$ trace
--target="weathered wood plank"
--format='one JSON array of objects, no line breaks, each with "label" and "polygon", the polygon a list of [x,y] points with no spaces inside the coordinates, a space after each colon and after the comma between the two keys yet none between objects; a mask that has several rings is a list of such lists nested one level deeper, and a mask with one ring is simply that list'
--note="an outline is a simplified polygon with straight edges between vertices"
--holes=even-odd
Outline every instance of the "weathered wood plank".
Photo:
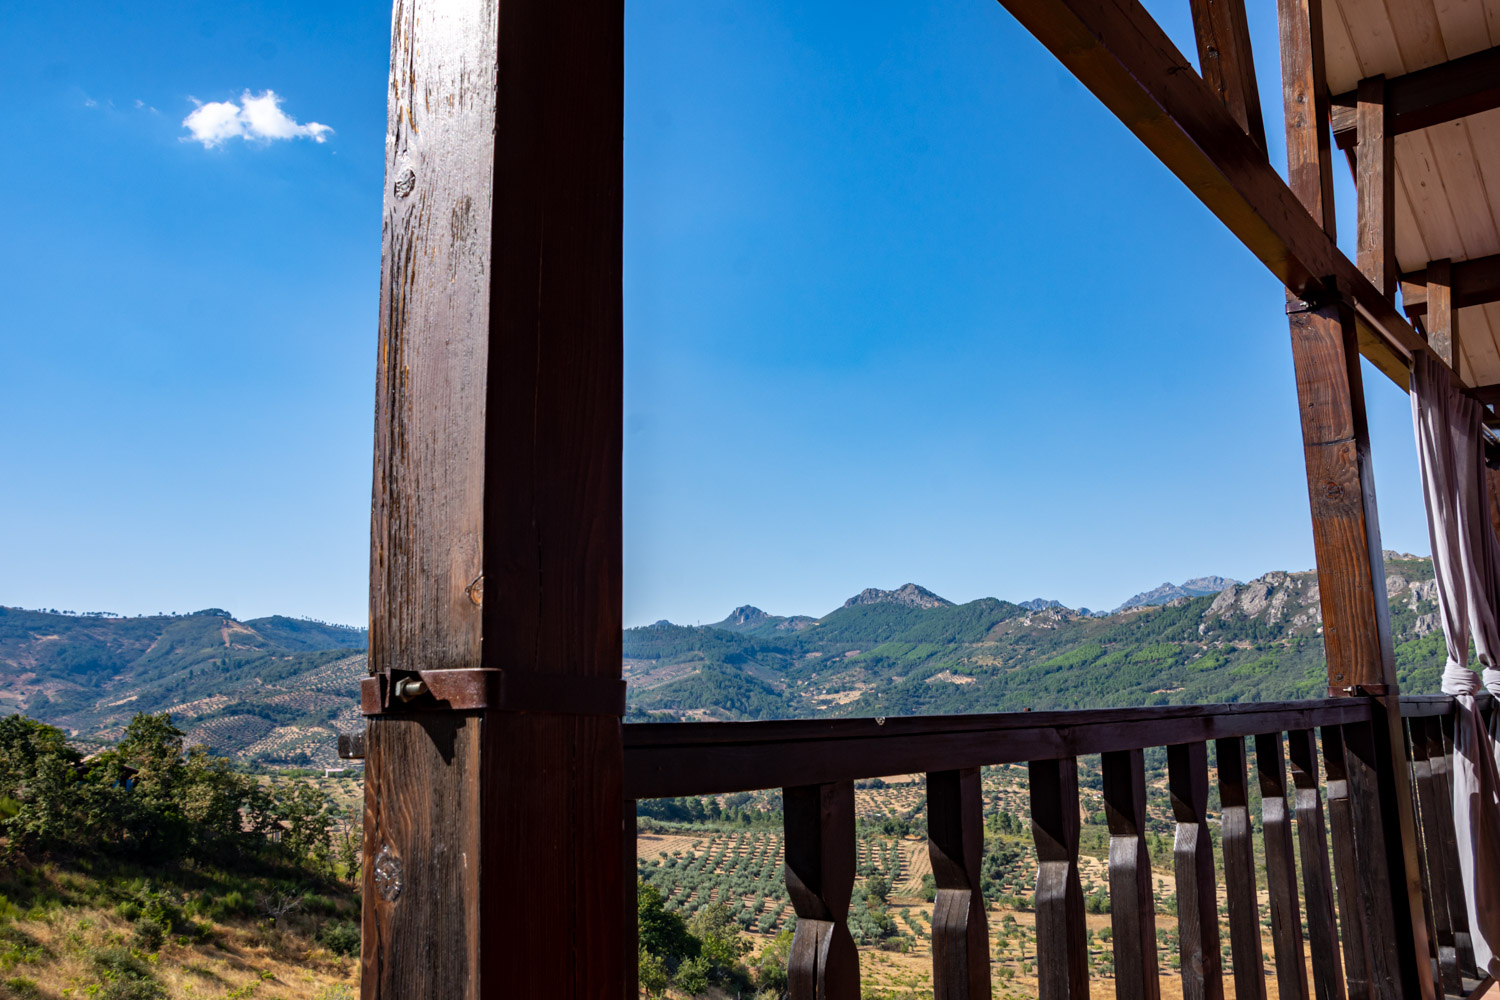
[{"label": "weathered wood plank", "polygon": [[[1500,254],[1451,263],[1447,283],[1451,291],[1450,308],[1459,309],[1500,301]],[[1421,315],[1427,312],[1429,271],[1425,268],[1402,276],[1402,308],[1410,315]],[[1493,393],[1496,386],[1477,387],[1482,399],[1487,391]],[[1485,402],[1496,403],[1496,398],[1485,398]]]},{"label": "weathered wood plank", "polygon": [[1262,802],[1262,828],[1264,841],[1278,993],[1281,1000],[1307,1000],[1309,994],[1294,857],[1295,853],[1287,792],[1282,737],[1279,732],[1259,735],[1255,738],[1257,774]]},{"label": "weathered wood plank", "polygon": [[1217,768],[1222,809],[1222,844],[1235,995],[1238,1000],[1265,1000],[1266,995],[1257,893],[1252,827],[1249,814],[1245,744],[1242,738],[1216,741]]},{"label": "weathered wood plank", "polygon": [[1324,23],[1321,0],[1278,0],[1284,115],[1288,163],[1288,186],[1312,218],[1332,239],[1336,233],[1333,188],[1331,148],[1325,124],[1329,115],[1323,40]]},{"label": "weathered wood plank", "polygon": [[1224,996],[1218,920],[1216,877],[1208,815],[1209,785],[1206,743],[1168,745],[1169,792],[1176,826],[1174,852],[1182,991],[1184,1000],[1221,1000]]},{"label": "weathered wood plank", "polygon": [[958,771],[934,772],[927,774],[928,844],[936,891],[932,921],[932,941],[934,997],[938,1000],[985,1000],[991,996],[989,949],[985,903],[980,890],[980,867],[983,850],[983,797],[978,766]]},{"label": "weathered wood plank", "polygon": [[1392,297],[1396,289],[1394,192],[1395,188],[1394,137],[1390,129],[1385,77],[1377,76],[1360,81],[1358,92],[1358,120],[1362,140],[1356,153],[1357,219],[1357,261],[1360,269],[1379,292]]},{"label": "weathered wood plank", "polygon": [[624,983],[623,996],[629,1000],[637,1000],[639,993],[639,948],[637,859],[638,855],[637,800],[628,799],[623,802],[621,814],[621,838],[622,869],[625,873],[625,891],[623,895],[623,947]]},{"label": "weathered wood plank", "polygon": [[1421,833],[1421,865],[1427,890],[1425,895],[1433,944],[1443,991],[1454,996],[1462,994],[1462,986],[1448,905],[1449,896],[1441,844],[1441,823],[1445,820],[1451,824],[1451,818],[1441,816],[1438,811],[1427,737],[1428,718],[1417,718],[1406,721],[1411,755],[1410,763]]},{"label": "weathered wood plank", "polygon": [[1443,820],[1439,825],[1439,843],[1448,893],[1447,907],[1453,927],[1457,963],[1461,976],[1472,979],[1481,978],[1472,945],[1454,825],[1451,786],[1454,717],[1450,714],[1433,720],[1433,727],[1428,731],[1429,759],[1433,777],[1433,789],[1437,815]]},{"label": "weathered wood plank", "polygon": [[793,1000],[856,1000],[860,995],[859,959],[846,922],[856,870],[854,798],[852,781],[841,781],[827,784],[790,787],[783,790],[785,834],[784,855],[786,884],[797,919],[788,965],[789,997]]},{"label": "weathered wood plank", "polygon": [[1350,791],[1342,726],[1329,726],[1320,730],[1328,790],[1328,816],[1331,829],[1335,875],[1337,880],[1340,939],[1346,974],[1348,1000],[1371,1000],[1373,993],[1371,982],[1372,970],[1369,941],[1365,928],[1360,882],[1359,859],[1356,849],[1355,816]]},{"label": "weathered wood plank", "polygon": [[1146,793],[1143,750],[1139,749],[1109,752],[1102,757],[1103,796],[1110,839],[1108,870],[1116,994],[1118,1000],[1159,1000],[1160,992],[1154,900],[1150,859],[1146,841]]},{"label": "weathered wood plank", "polygon": [[1036,925],[1040,1000],[1087,1000],[1089,992],[1083,894],[1078,869],[1078,841],[1080,822],[1076,757],[1057,760],[1032,761],[1028,764],[1032,830],[1037,852]]},{"label": "weathered wood plank", "polygon": [[1340,944],[1336,920],[1326,827],[1320,790],[1316,739],[1312,730],[1297,730],[1288,734],[1288,747],[1294,785],[1296,823],[1303,879],[1303,895],[1312,957],[1314,994],[1318,1000],[1345,1000],[1344,980],[1340,964]]},{"label": "weathered wood plank", "polygon": [[1192,0],[1191,8],[1199,56],[1200,75],[1251,139],[1264,151],[1266,143],[1265,132],[1246,14],[1243,0]]},{"label": "weathered wood plank", "polygon": [[1453,306],[1453,291],[1452,268],[1448,259],[1429,262],[1425,270],[1426,286],[1426,313],[1424,324],[1432,348],[1454,371],[1458,371],[1461,357],[1457,313]]}]

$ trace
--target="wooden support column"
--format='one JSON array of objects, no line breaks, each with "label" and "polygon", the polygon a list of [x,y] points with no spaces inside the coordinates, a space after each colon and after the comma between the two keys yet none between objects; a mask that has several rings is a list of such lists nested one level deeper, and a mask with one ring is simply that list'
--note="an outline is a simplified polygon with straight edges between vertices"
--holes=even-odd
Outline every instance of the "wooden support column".
[{"label": "wooden support column", "polygon": [[1333,861],[1338,893],[1337,897],[1340,937],[1349,1000],[1370,1000],[1373,995],[1371,984],[1372,966],[1368,936],[1365,929],[1358,857],[1355,846],[1355,820],[1341,727],[1333,726],[1321,729],[1321,740],[1327,779],[1329,824],[1332,832]]},{"label": "wooden support column", "polygon": [[1359,81],[1357,93],[1357,116],[1360,141],[1356,152],[1356,179],[1358,202],[1357,265],[1378,291],[1389,297],[1394,296],[1396,289],[1394,185],[1394,135],[1391,128],[1386,82],[1382,75]]},{"label": "wooden support column", "polygon": [[1298,730],[1287,734],[1294,786],[1296,822],[1303,878],[1305,906],[1313,968],[1313,983],[1316,1000],[1345,1000],[1344,980],[1340,967],[1340,943],[1335,914],[1327,835],[1320,791],[1316,739],[1312,730]]},{"label": "wooden support column", "polygon": [[[1445,870],[1444,879],[1448,894],[1447,907],[1452,925],[1457,964],[1461,976],[1473,979],[1481,978],[1473,950],[1459,862],[1455,828],[1452,822],[1441,822],[1438,827],[1441,863]],[[1436,813],[1440,818],[1452,817],[1453,811],[1450,778],[1452,762],[1452,735],[1453,715],[1428,720],[1427,737]]]},{"label": "wooden support column", "polygon": [[1426,896],[1441,985],[1445,994],[1457,996],[1463,993],[1448,903],[1450,897],[1443,860],[1442,826],[1452,826],[1452,813],[1443,814],[1438,810],[1427,733],[1427,718],[1414,718],[1407,721],[1410,743],[1412,778],[1416,789],[1417,809],[1421,827],[1423,869],[1428,889]]},{"label": "wooden support column", "polygon": [[826,784],[792,787],[783,790],[785,834],[784,859],[786,885],[797,919],[788,965],[788,994],[791,1000],[856,1000],[861,995],[858,953],[846,922],[856,873],[855,821],[853,783],[846,780]]},{"label": "wooden support column", "polygon": [[1102,755],[1103,796],[1110,837],[1108,864],[1112,933],[1117,997],[1121,1000],[1159,1000],[1160,992],[1153,886],[1150,859],[1145,837],[1146,815],[1146,793],[1143,750],[1112,751]]},{"label": "wooden support column", "polygon": [[1424,323],[1429,343],[1435,353],[1456,372],[1460,370],[1461,359],[1459,333],[1453,299],[1452,267],[1448,259],[1429,262],[1426,271],[1426,314]]},{"label": "wooden support column", "polygon": [[1264,150],[1266,142],[1263,118],[1255,73],[1244,0],[1192,0],[1191,6],[1199,58],[1200,76],[1217,95],[1245,132]]},{"label": "wooden support column", "polygon": [[[396,0],[393,13],[377,372],[369,658],[377,712],[369,722],[364,837],[362,996],[367,1000],[482,1000],[509,996],[596,997],[618,995],[624,982],[626,872],[621,844],[621,540],[623,4],[606,0],[564,6],[535,0]],[[407,672],[470,671],[461,711]],[[410,698],[385,699],[398,681]]]},{"label": "wooden support column", "polygon": [[1266,996],[1257,894],[1253,839],[1248,803],[1245,743],[1243,737],[1216,740],[1217,767],[1222,808],[1222,845],[1235,993],[1237,1000],[1265,1000]]},{"label": "wooden support column", "polygon": [[1089,1000],[1089,991],[1084,900],[1078,868],[1080,820],[1076,757],[1028,763],[1032,830],[1037,852],[1036,923],[1039,1000]]},{"label": "wooden support column", "polygon": [[1324,63],[1322,0],[1278,0],[1278,12],[1288,164],[1288,186],[1312,217],[1332,239],[1336,234],[1330,140],[1327,126],[1330,111]]},{"label": "wooden support column", "polygon": [[1206,743],[1196,743],[1168,746],[1169,790],[1176,827],[1174,856],[1183,1000],[1220,1000],[1224,997],[1218,919],[1216,881],[1212,842],[1208,820],[1209,785]]},{"label": "wooden support column", "polygon": [[1256,768],[1262,800],[1262,822],[1279,1000],[1308,1000],[1309,996],[1294,857],[1294,848],[1281,733],[1270,733],[1256,736]]},{"label": "wooden support column", "polygon": [[987,1000],[991,995],[989,948],[985,903],[980,890],[980,868],[983,851],[983,798],[979,767],[927,774],[928,835],[929,855],[937,889],[931,926],[935,1000]]}]

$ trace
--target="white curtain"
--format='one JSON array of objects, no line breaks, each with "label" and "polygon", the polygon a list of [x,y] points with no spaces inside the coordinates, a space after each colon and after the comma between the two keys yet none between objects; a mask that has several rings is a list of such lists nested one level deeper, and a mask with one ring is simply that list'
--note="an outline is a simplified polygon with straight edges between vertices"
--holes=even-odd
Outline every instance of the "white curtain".
[{"label": "white curtain", "polygon": [[[1451,773],[1455,825],[1473,948],[1479,968],[1500,979],[1500,805],[1500,771],[1495,734],[1485,731],[1475,705],[1475,696],[1483,687],[1500,694],[1500,627],[1497,623],[1497,606],[1500,602],[1500,545],[1489,519],[1488,483],[1484,467],[1481,405],[1455,389],[1449,368],[1422,352],[1413,357],[1411,402],[1447,656],[1442,683],[1443,692],[1456,696],[1455,756]],[[1484,680],[1468,664],[1471,633]]]}]

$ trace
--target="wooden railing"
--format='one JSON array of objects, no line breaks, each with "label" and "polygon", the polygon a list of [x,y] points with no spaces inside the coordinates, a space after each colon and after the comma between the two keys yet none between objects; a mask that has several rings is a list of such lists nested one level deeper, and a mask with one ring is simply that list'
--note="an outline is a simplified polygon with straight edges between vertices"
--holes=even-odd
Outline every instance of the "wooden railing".
[{"label": "wooden railing", "polygon": [[[625,733],[626,856],[633,870],[635,800],[781,788],[784,802],[786,885],[797,920],[788,969],[792,998],[858,998],[859,961],[847,921],[855,876],[855,779],[925,772],[929,850],[936,887],[932,925],[933,986],[936,998],[990,997],[989,939],[979,877],[983,840],[981,766],[1026,763],[1037,865],[1035,894],[1039,995],[1046,1000],[1089,997],[1085,904],[1079,871],[1078,757],[1100,753],[1110,843],[1108,884],[1117,997],[1159,998],[1159,959],[1146,824],[1145,748],[1166,747],[1168,792],[1177,832],[1173,854],[1184,1000],[1215,1000],[1224,996],[1217,872],[1209,830],[1210,740],[1215,744],[1228,933],[1235,996],[1241,1000],[1266,997],[1246,740],[1253,737],[1277,989],[1282,999],[1363,1000],[1421,996],[1424,980],[1457,997],[1472,992],[1479,977],[1468,942],[1446,782],[1452,750],[1451,700],[1444,698],[1403,698],[1400,721],[1388,718],[1382,700],[1362,697],[1299,702],[966,716],[783,722],[626,725]],[[1396,734],[1405,734],[1411,797],[1418,814],[1418,843],[1401,844],[1394,812],[1403,793],[1389,764]],[[1429,926],[1417,934],[1405,897],[1414,847]],[[628,968],[634,968],[635,937],[627,934]],[[633,928],[635,901],[629,894],[627,928]]]}]

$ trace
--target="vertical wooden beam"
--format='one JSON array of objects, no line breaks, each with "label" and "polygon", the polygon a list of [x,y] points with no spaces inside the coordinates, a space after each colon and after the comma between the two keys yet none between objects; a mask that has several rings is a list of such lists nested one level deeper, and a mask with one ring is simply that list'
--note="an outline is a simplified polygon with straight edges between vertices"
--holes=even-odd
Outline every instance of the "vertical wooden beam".
[{"label": "vertical wooden beam", "polygon": [[1421,831],[1422,869],[1428,889],[1426,896],[1431,922],[1432,942],[1436,950],[1440,983],[1445,994],[1460,995],[1462,990],[1452,923],[1448,907],[1450,895],[1447,884],[1442,845],[1442,825],[1452,823],[1451,812],[1445,815],[1438,810],[1427,732],[1428,718],[1407,719],[1411,756],[1411,767]]},{"label": "vertical wooden beam", "polygon": [[1348,1000],[1371,1000],[1373,993],[1371,984],[1372,966],[1368,936],[1365,930],[1358,855],[1355,846],[1355,820],[1341,726],[1332,726],[1321,729],[1324,765],[1327,777],[1329,822],[1332,832],[1333,861],[1338,891],[1337,897],[1341,946],[1345,965]]},{"label": "vertical wooden beam", "polygon": [[1216,754],[1222,812],[1221,823],[1225,881],[1236,1000],[1266,1000],[1252,829],[1248,805],[1245,744],[1243,737],[1216,740]]},{"label": "vertical wooden beam", "polygon": [[1312,955],[1314,992],[1317,1000],[1345,1000],[1344,980],[1340,967],[1340,943],[1335,914],[1327,835],[1319,784],[1318,756],[1315,735],[1310,729],[1288,733],[1288,746],[1294,784],[1296,821],[1304,888],[1305,909]]},{"label": "vertical wooden beam", "polygon": [[1460,345],[1456,311],[1453,307],[1451,265],[1447,258],[1429,263],[1426,270],[1427,278],[1427,310],[1424,321],[1429,343],[1433,350],[1455,373],[1459,372],[1461,361]]},{"label": "vertical wooden beam", "polygon": [[1461,976],[1473,979],[1482,978],[1473,949],[1456,839],[1456,830],[1451,820],[1453,812],[1450,778],[1452,763],[1452,743],[1454,716],[1450,714],[1430,721],[1428,736],[1436,811],[1441,820],[1439,831],[1442,863],[1445,869],[1445,880],[1449,895],[1447,908],[1452,922],[1457,963]]},{"label": "vertical wooden beam", "polygon": [[1306,1000],[1309,996],[1294,856],[1294,850],[1281,733],[1256,735],[1256,768],[1262,800],[1262,822],[1279,1000]]},{"label": "vertical wooden beam", "polygon": [[1037,852],[1036,925],[1040,1000],[1088,1000],[1089,991],[1084,901],[1078,867],[1080,820],[1076,757],[1032,762],[1028,764],[1032,830]]},{"label": "vertical wooden beam", "polygon": [[847,921],[856,869],[854,795],[851,780],[783,789],[785,834],[784,849],[785,880],[797,919],[788,965],[789,997],[793,1000],[856,1000],[860,995],[859,960]]},{"label": "vertical wooden beam", "polygon": [[936,888],[932,926],[934,993],[935,1000],[987,1000],[991,995],[989,951],[985,903],[980,890],[980,867],[983,850],[983,795],[978,767],[927,774],[928,831],[929,852]]},{"label": "vertical wooden beam", "polygon": [[628,799],[623,802],[621,832],[622,869],[625,874],[625,891],[623,895],[623,941],[622,945],[624,972],[623,997],[635,1000],[639,995],[639,971],[638,878],[637,873],[638,859],[637,800]]},{"label": "vertical wooden beam", "polygon": [[396,0],[392,22],[371,544],[370,671],[499,668],[523,688],[557,693],[534,711],[408,712],[378,716],[369,725],[377,778],[366,787],[364,997],[368,1000],[613,995],[626,980],[620,717],[572,701],[574,688],[615,689],[620,678],[621,538],[623,4],[609,0],[562,6],[538,0]]},{"label": "vertical wooden beam", "polygon": [[1192,0],[1191,6],[1202,78],[1218,96],[1242,128],[1263,151],[1267,145],[1247,21],[1244,0]]},{"label": "vertical wooden beam", "polygon": [[1329,125],[1329,102],[1324,65],[1322,0],[1278,0],[1285,129],[1288,155],[1288,185],[1310,214],[1331,238],[1336,234]]},{"label": "vertical wooden beam", "polygon": [[1216,878],[1208,816],[1209,785],[1206,743],[1196,743],[1168,746],[1169,790],[1176,827],[1174,853],[1183,1000],[1224,1000],[1218,919]]},{"label": "vertical wooden beam", "polygon": [[1393,297],[1396,289],[1394,186],[1394,135],[1391,129],[1385,77],[1377,76],[1359,81],[1357,96],[1358,147],[1356,153],[1356,180],[1358,200],[1357,265],[1376,288],[1388,297]]},{"label": "vertical wooden beam", "polygon": [[1146,790],[1142,749],[1109,752],[1102,755],[1103,798],[1110,835],[1108,872],[1117,1000],[1159,1000],[1160,992],[1154,901],[1150,859],[1145,837],[1146,815]]}]

